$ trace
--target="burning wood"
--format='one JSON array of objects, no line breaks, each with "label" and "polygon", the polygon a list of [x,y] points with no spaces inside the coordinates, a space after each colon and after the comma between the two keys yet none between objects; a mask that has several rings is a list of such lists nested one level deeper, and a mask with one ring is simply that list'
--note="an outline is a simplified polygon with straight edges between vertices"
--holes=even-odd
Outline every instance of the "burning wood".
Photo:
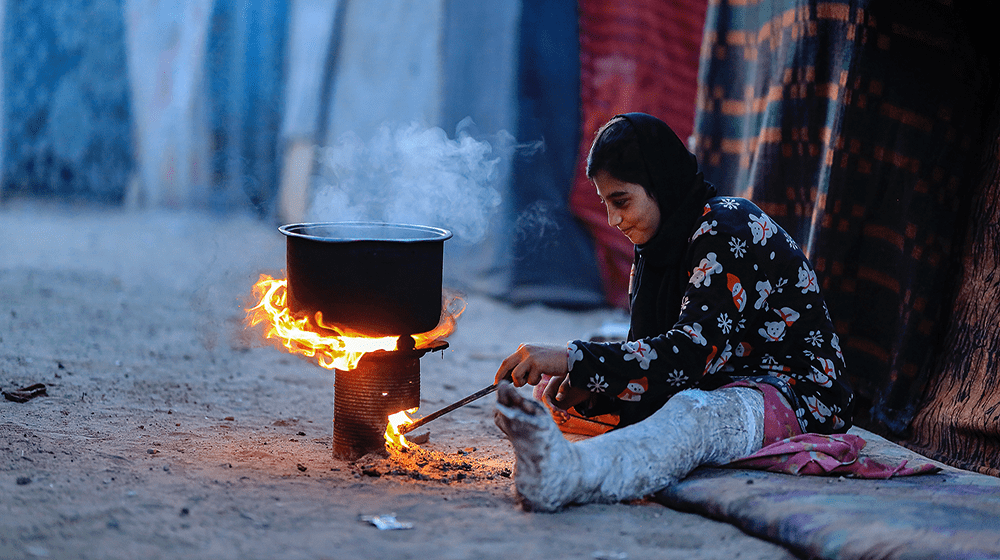
[{"label": "burning wood", "polygon": [[406,438],[401,429],[405,426],[413,423],[413,419],[409,415],[416,412],[417,408],[413,408],[389,415],[388,422],[384,436],[388,449],[393,450],[411,449],[411,444]]},{"label": "burning wood", "polygon": [[385,427],[390,415],[402,422],[411,421],[404,413],[391,414],[403,408],[413,413],[419,403],[419,357],[429,351],[440,350],[448,346],[442,339],[454,332],[457,319],[464,312],[465,303],[458,295],[447,294],[437,327],[425,333],[372,337],[326,322],[320,310],[311,315],[293,313],[288,307],[288,281],[262,274],[253,289],[258,303],[247,311],[247,321],[251,327],[264,323],[267,327],[266,338],[279,340],[289,352],[313,358],[323,368],[336,370],[334,436],[334,455],[351,460],[376,448],[405,449],[412,445],[397,430],[394,434]]},{"label": "burning wood", "polygon": [[494,384],[441,409],[419,419],[412,418],[411,414],[415,412],[416,408],[396,413],[389,416],[385,436],[389,449],[396,449],[409,448],[410,446],[404,435],[443,415],[472,402],[497,390],[498,385]]}]

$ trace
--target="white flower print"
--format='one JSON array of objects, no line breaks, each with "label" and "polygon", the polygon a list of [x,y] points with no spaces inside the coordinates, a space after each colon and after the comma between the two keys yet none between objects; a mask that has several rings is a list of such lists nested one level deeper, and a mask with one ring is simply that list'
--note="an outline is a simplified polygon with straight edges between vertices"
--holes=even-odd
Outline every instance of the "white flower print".
[{"label": "white flower print", "polygon": [[718,319],[718,326],[724,335],[730,332],[732,325],[732,321],[726,313],[722,313]]},{"label": "white flower print", "polygon": [[813,346],[817,347],[821,346],[824,341],[824,339],[821,331],[815,330],[809,332],[809,336],[805,337],[805,341]]},{"label": "white flower print", "polygon": [[841,348],[839,344],[839,339],[837,335],[833,333],[831,340],[831,345],[834,349],[838,357],[843,361],[843,356]]},{"label": "white flower print", "polygon": [[583,360],[583,354],[582,350],[577,347],[575,343],[569,342],[567,346],[567,361],[568,371],[572,371],[575,362]]},{"label": "white flower print", "polygon": [[806,358],[810,360],[814,358],[815,354],[809,350],[807,349],[803,350],[803,354]]},{"label": "white flower print", "polygon": [[822,373],[831,379],[837,379],[837,374],[835,366],[833,360],[824,358],[818,358],[823,366]]},{"label": "white flower print", "polygon": [[706,221],[702,223],[692,236],[690,240],[693,241],[699,237],[704,234],[716,235],[717,233],[713,228],[718,225],[718,221],[714,220],[710,222]]},{"label": "white flower print", "polygon": [[811,270],[804,264],[798,269],[798,281],[795,286],[801,288],[802,293],[805,294],[811,291],[819,293],[819,289],[815,272]]},{"label": "white flower print", "polygon": [[766,354],[762,357],[761,364],[764,369],[770,369],[773,367],[778,365],[778,360],[769,354]]},{"label": "white flower print", "polygon": [[603,393],[608,386],[604,379],[604,377],[599,374],[595,374],[595,375],[591,377],[587,386],[590,391],[594,393]]},{"label": "white flower print", "polygon": [[706,366],[706,374],[713,374],[722,369],[731,357],[732,355],[732,348],[728,342],[727,342],[725,347],[717,359]]},{"label": "white flower print", "polygon": [[798,246],[794,240],[787,232],[783,232],[786,239],[789,245],[793,250],[797,250]]},{"label": "white flower print", "polygon": [[819,360],[823,365],[823,370],[811,365],[809,373],[805,376],[813,381],[818,385],[822,387],[833,387],[833,381],[836,377],[833,367],[833,361],[825,358],[820,358]]},{"label": "white flower print", "polygon": [[765,322],[763,327],[758,330],[761,337],[770,342],[781,342],[784,338],[785,331],[787,324],[783,321],[774,321],[772,322]]},{"label": "white flower print", "polygon": [[805,402],[808,409],[817,421],[821,422],[825,422],[827,418],[831,415],[831,411],[821,401],[814,397],[806,395],[803,399]]},{"label": "white flower print", "polygon": [[673,386],[677,387],[681,386],[686,382],[688,378],[682,370],[674,369],[672,372],[668,373],[666,381]]},{"label": "white flower print", "polygon": [[773,291],[773,289],[769,281],[765,280],[756,282],[756,290],[758,291],[759,297],[754,306],[755,309],[759,309],[766,308],[766,300]]},{"label": "white flower print", "polygon": [[741,258],[746,252],[746,241],[733,236],[730,241],[729,244],[731,252],[734,254],[735,258]]},{"label": "white flower print", "polygon": [[692,275],[689,282],[699,289],[703,284],[707,287],[711,285],[711,274],[720,273],[724,270],[722,266],[717,260],[717,253],[711,252],[704,257],[698,266],[692,271]]},{"label": "white flower print", "polygon": [[740,319],[740,320],[735,327],[735,332],[739,332],[743,330],[746,326],[746,320],[744,319]]},{"label": "white flower print", "polygon": [[[810,371],[806,377],[821,386],[828,388],[832,386],[831,376],[826,374],[826,372],[819,369],[812,365]],[[829,361],[824,359],[820,359],[824,361]]]},{"label": "white flower print", "polygon": [[694,323],[691,325],[683,325],[681,328],[684,333],[694,342],[703,346],[707,346],[707,339],[701,334],[703,329],[699,323]]},{"label": "white flower print", "polygon": [[737,200],[733,198],[725,198],[720,202],[724,207],[731,210],[737,208],[738,206]]},{"label": "white flower print", "polygon": [[681,301],[680,309],[680,313],[684,313],[689,303],[689,298],[686,296],[684,296]]},{"label": "white flower print", "polygon": [[788,280],[783,278],[779,278],[776,282],[772,293],[781,293],[783,288],[788,282]]},{"label": "white flower print", "polygon": [[760,216],[749,214],[751,220],[748,224],[753,236],[753,243],[765,246],[767,241],[776,231],[777,227],[765,213]]},{"label": "white flower print", "polygon": [[627,342],[622,344],[621,349],[627,353],[624,357],[625,361],[635,360],[641,369],[647,370],[651,361],[657,358],[657,354],[655,350],[650,347],[646,342],[640,340]]},{"label": "white flower print", "polygon": [[617,397],[621,400],[629,402],[637,402],[641,401],[642,396],[648,388],[648,379],[644,377],[642,378],[629,381],[626,387]]},{"label": "white flower print", "polygon": [[792,380],[791,377],[781,372],[773,372],[773,376],[777,378],[787,384],[792,384]]}]

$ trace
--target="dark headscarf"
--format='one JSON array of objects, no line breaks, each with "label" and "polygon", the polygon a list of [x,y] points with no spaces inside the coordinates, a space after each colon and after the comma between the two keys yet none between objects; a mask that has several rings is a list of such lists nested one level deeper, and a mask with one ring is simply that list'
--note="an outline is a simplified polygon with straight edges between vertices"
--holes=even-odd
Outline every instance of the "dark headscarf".
[{"label": "dark headscarf", "polygon": [[636,133],[649,183],[646,187],[656,200],[661,214],[661,221],[658,231],[647,243],[635,247],[634,277],[630,295],[631,319],[630,340],[662,335],[673,326],[679,316],[681,300],[688,282],[688,263],[684,262],[690,236],[707,200],[716,195],[716,188],[706,181],[698,168],[697,161],[673,131],[661,120],[643,113],[629,113],[616,116],[628,121]]}]

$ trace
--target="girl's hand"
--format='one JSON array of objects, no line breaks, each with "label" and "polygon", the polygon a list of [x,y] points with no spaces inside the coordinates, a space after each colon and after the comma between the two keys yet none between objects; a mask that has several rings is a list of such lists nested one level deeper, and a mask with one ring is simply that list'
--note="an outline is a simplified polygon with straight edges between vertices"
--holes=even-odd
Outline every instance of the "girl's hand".
[{"label": "girl's hand", "polygon": [[568,375],[562,376],[564,377],[551,379],[547,385],[544,392],[544,402],[547,404],[554,415],[561,413],[568,415],[568,409],[587,400],[591,395],[590,390],[571,387]]},{"label": "girl's hand", "polygon": [[552,346],[528,344],[521,344],[516,352],[507,357],[500,366],[495,377],[495,382],[498,383],[508,376],[516,387],[520,387],[526,384],[531,385],[537,385],[541,380],[543,374],[561,378],[566,376],[568,370],[567,361],[567,352],[565,346]]}]

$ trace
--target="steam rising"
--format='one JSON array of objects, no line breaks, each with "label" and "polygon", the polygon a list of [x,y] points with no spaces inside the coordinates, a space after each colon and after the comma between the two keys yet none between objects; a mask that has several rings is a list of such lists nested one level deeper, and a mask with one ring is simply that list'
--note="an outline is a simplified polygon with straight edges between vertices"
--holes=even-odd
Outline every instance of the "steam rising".
[{"label": "steam rising", "polygon": [[440,128],[423,128],[416,124],[394,127],[383,125],[367,144],[355,134],[349,133],[341,137],[337,144],[320,152],[320,167],[310,219],[316,221],[376,221],[438,226],[451,230],[456,238],[471,243],[481,241],[486,234],[490,217],[500,204],[500,195],[494,187],[503,153],[513,149],[513,139],[505,132],[497,134],[497,150],[487,142],[474,139],[466,130],[472,124],[469,118],[459,124],[454,140]]}]

